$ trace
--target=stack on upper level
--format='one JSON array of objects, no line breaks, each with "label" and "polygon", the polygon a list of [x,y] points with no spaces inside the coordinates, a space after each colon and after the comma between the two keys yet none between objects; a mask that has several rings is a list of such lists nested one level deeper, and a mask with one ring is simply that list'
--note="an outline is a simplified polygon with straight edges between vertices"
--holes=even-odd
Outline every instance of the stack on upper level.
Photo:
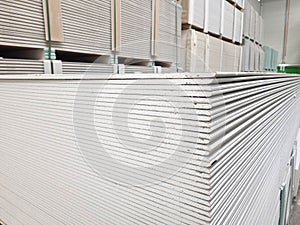
[{"label": "stack on upper level", "polygon": [[182,22],[183,24],[182,45],[183,53],[181,65],[184,71],[193,72],[213,72],[220,71],[225,72],[240,71],[241,65],[241,50],[243,23],[243,14],[244,1],[235,1],[217,0],[213,1],[205,0],[182,0],[183,14]]}]

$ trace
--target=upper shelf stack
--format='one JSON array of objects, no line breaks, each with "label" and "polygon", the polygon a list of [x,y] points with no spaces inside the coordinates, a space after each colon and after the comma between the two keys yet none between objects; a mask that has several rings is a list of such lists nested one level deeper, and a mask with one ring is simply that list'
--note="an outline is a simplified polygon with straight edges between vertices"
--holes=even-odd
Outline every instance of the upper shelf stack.
[{"label": "upper shelf stack", "polygon": [[159,10],[156,18],[159,22],[159,27],[152,30],[159,36],[156,40],[155,53],[155,60],[163,62],[174,62],[179,63],[180,52],[181,40],[181,21],[182,9],[181,5],[177,3],[177,1],[164,0],[160,0],[159,6]]},{"label": "upper shelf stack", "polygon": [[[55,60],[92,63],[99,57],[107,57],[106,63],[132,64],[148,66],[158,65],[172,68],[178,66],[179,48],[181,41],[181,6],[174,0],[145,0],[141,1],[133,0],[122,1],[106,0],[96,0],[92,1],[82,0],[34,0],[29,2],[25,0],[2,0],[0,11],[0,57],[10,58],[12,54],[14,59],[23,59],[24,55],[31,55],[26,52],[33,49],[43,51],[45,54],[33,55],[27,59],[48,59]],[[16,54],[16,47],[21,53]],[[157,7],[153,7],[155,1]],[[155,30],[156,34],[152,35]]]},{"label": "upper shelf stack", "polygon": [[0,219],[8,225],[31,224],[55,225],[144,224],[205,224],[209,225],[252,224],[278,225],[282,198],[280,189],[283,183],[291,178],[290,161],[300,120],[300,75],[248,73],[199,74],[127,74],[94,76],[92,72],[88,77],[75,75],[27,76],[0,76],[0,136],[1,148],[0,181]]},{"label": "upper shelf stack", "polygon": [[263,19],[259,12],[257,12],[253,6],[246,0],[245,9],[244,29],[243,38],[244,36],[243,56],[242,71],[265,71],[265,52],[263,46]]},{"label": "upper shelf stack", "polygon": [[46,47],[46,44],[44,28],[43,4],[42,0],[35,0],[31,1],[21,0],[14,1],[8,0],[2,0],[0,10],[0,23],[1,27],[0,32],[0,46],[2,45],[6,46],[43,48]]},{"label": "upper shelf stack", "polygon": [[[69,52],[93,54],[98,55],[111,55],[111,6],[109,0],[95,0],[91,1],[87,0],[61,0],[62,30],[62,39],[58,41],[53,41],[53,47],[58,50]],[[52,11],[60,9],[52,8]],[[18,3],[14,6],[17,7]],[[55,33],[55,30],[51,31]]]},{"label": "upper shelf stack", "polygon": [[[227,72],[239,72],[241,69],[242,45],[243,17],[243,1],[236,2],[219,0],[214,1],[206,0],[201,1],[195,0],[182,0],[183,11],[182,26],[183,30],[182,39],[182,53],[181,66],[183,71],[192,72],[214,72],[218,71]],[[198,68],[199,63],[203,65]]]},{"label": "upper shelf stack", "polygon": [[131,0],[129,1],[121,1],[120,14],[120,35],[121,33],[120,42],[120,52],[117,54],[122,57],[133,58],[145,60],[145,59],[149,61],[151,58],[151,49],[150,51],[151,43],[151,37],[152,15],[152,8],[151,6],[152,0],[142,0],[144,1],[136,0]]}]

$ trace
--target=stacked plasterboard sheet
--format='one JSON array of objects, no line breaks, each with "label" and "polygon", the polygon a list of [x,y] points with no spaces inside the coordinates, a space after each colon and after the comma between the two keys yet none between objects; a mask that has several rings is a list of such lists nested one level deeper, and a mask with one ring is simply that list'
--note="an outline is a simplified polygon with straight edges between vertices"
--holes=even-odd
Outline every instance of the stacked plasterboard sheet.
[{"label": "stacked plasterboard sheet", "polygon": [[243,49],[242,66],[242,71],[250,71],[250,50],[251,52],[250,44],[250,40],[248,39],[244,39]]},{"label": "stacked plasterboard sheet", "polygon": [[242,70],[241,71],[242,67],[242,55],[243,51],[242,50],[242,46],[236,45],[235,46],[235,54],[234,69],[233,71],[241,72]]},{"label": "stacked plasterboard sheet", "polygon": [[145,67],[147,66],[129,66],[131,65],[127,66],[126,64],[125,69],[125,73],[129,74],[132,73],[130,74],[135,73],[154,73],[155,69],[154,67],[149,67],[151,66]]},{"label": "stacked plasterboard sheet", "polygon": [[12,46],[23,47],[29,47],[42,48],[46,47],[44,26],[43,7],[42,0],[35,0],[31,1],[21,0],[2,0],[0,10],[0,45]]},{"label": "stacked plasterboard sheet", "polygon": [[266,55],[265,60],[265,66],[267,70],[275,70],[278,63],[278,54],[276,50],[272,48],[266,46],[264,47]]},{"label": "stacked plasterboard sheet", "polygon": [[[150,60],[151,52],[150,53],[151,40],[152,12],[152,0],[142,0],[144,1],[136,0],[132,0],[128,1],[121,1],[121,5],[120,26],[120,40],[121,44],[120,49],[119,56],[124,57],[132,58],[145,59]],[[174,27],[169,28],[174,30]]]},{"label": "stacked plasterboard sheet", "polygon": [[264,20],[262,16],[260,16],[260,42],[259,43],[263,44],[264,36]]},{"label": "stacked plasterboard sheet", "polygon": [[207,40],[207,47],[206,54],[208,71],[217,72],[221,71],[222,52],[222,45],[223,41],[220,39],[216,38],[212,36],[209,36]]},{"label": "stacked plasterboard sheet", "polygon": [[234,20],[234,24],[233,37],[233,41],[235,42],[242,43],[243,27],[243,19],[244,13],[239,10],[240,9],[235,9]]},{"label": "stacked plasterboard sheet", "polygon": [[236,69],[235,66],[236,48],[232,43],[227,43],[229,42],[222,41],[222,54],[221,71],[224,72],[239,72],[234,69]]},{"label": "stacked plasterboard sheet", "polygon": [[63,74],[84,74],[88,73],[105,74],[113,74],[117,72],[114,69],[114,65],[97,63],[93,63],[75,62],[69,62],[63,61],[62,64],[62,70]]},{"label": "stacked plasterboard sheet", "polygon": [[265,64],[265,53],[263,48],[261,46],[259,49],[259,61],[260,65],[259,67],[259,71],[264,71],[265,66],[264,62]]},{"label": "stacked plasterboard sheet", "polygon": [[0,185],[1,219],[9,225],[26,224],[195,224],[277,224],[276,218],[279,213],[281,182],[286,174],[281,173],[282,166],[289,157],[299,125],[299,91],[300,79],[298,75],[229,73],[225,74],[127,74],[117,75],[108,79],[102,76],[54,76],[34,77],[23,81],[21,77],[1,77],[0,118],[1,122],[0,135],[1,146]]},{"label": "stacked plasterboard sheet", "polygon": [[187,30],[182,31],[182,42],[181,46],[182,46],[181,62],[181,66],[185,72],[205,72],[206,66],[206,61],[207,41],[208,35],[191,29]]},{"label": "stacked plasterboard sheet", "polygon": [[111,0],[95,0],[91,1],[85,0],[61,0],[62,17],[64,41],[62,42],[54,42],[53,47],[58,50],[104,55],[110,55],[111,45]]},{"label": "stacked plasterboard sheet", "polygon": [[249,30],[249,37],[253,40],[255,39],[256,27],[256,19],[257,13],[251,4],[250,6],[249,4],[250,9],[251,7],[250,14],[251,12],[250,16],[250,20],[249,23],[250,21],[249,27],[250,25]]},{"label": "stacked plasterboard sheet", "polygon": [[213,1],[210,0],[206,1],[206,11],[208,12],[206,16],[205,23],[205,30],[206,32],[210,32],[216,34],[220,34],[221,27],[222,9],[222,0],[215,0]]},{"label": "stacked plasterboard sheet", "polygon": [[266,46],[264,46],[265,56],[265,68],[266,70],[270,70],[271,69],[272,53],[272,49],[270,47]]},{"label": "stacked plasterboard sheet", "polygon": [[184,24],[188,24],[194,26],[198,28],[204,29],[205,11],[205,1],[207,0],[182,0],[182,23]]},{"label": "stacked plasterboard sheet", "polygon": [[261,17],[258,12],[255,12],[255,26],[254,39],[259,43],[261,43],[261,33],[260,35],[261,30],[260,25],[261,27]]},{"label": "stacked plasterboard sheet", "polygon": [[241,61],[242,47],[210,36],[201,32],[200,32],[191,29],[182,31],[182,47],[181,68],[186,72],[200,72],[209,71],[213,72],[217,71],[228,72],[237,72],[241,70]]},{"label": "stacked plasterboard sheet", "polygon": [[[155,67],[145,66],[121,65],[114,65],[95,63],[89,63],[67,62],[62,62],[62,68],[63,74],[88,74],[92,73],[97,74],[112,74],[121,73],[119,74],[126,73],[154,73],[155,71]],[[160,67],[158,71],[157,69],[157,73],[161,73],[161,69]],[[117,68],[119,68],[119,72],[118,70]]]},{"label": "stacked plasterboard sheet", "polygon": [[221,67],[221,71],[224,72],[240,72],[241,70],[241,66],[242,46],[235,45],[231,43],[224,41],[222,41],[222,52],[221,57],[222,55]]},{"label": "stacked plasterboard sheet", "polygon": [[250,29],[251,15],[251,11],[252,9],[249,2],[247,1],[245,1],[244,18],[244,26],[243,33],[246,37],[250,37]]},{"label": "stacked plasterboard sheet", "polygon": [[221,32],[222,36],[228,39],[233,40],[234,30],[234,22],[235,8],[232,4],[225,0],[223,1],[222,2],[222,17],[221,28]]},{"label": "stacked plasterboard sheet", "polygon": [[159,7],[159,38],[157,42],[157,54],[154,60],[169,63],[179,63],[180,54],[181,34],[181,17],[182,9],[181,5],[176,2],[178,1],[168,0],[160,0]]},{"label": "stacked plasterboard sheet", "polygon": [[[98,0],[94,1],[81,1],[61,0],[63,31],[64,40],[61,42],[52,42],[53,46],[58,50],[65,51],[70,51],[84,53],[103,54],[110,55],[111,43],[111,0],[102,1]],[[1,3],[0,20],[1,26],[0,45],[43,48],[47,47],[45,31],[43,8],[43,1],[41,0],[28,1],[22,0],[15,0],[9,1],[5,0]]]},{"label": "stacked plasterboard sheet", "polygon": [[278,61],[278,51],[274,49],[272,49],[271,65],[271,69],[275,71],[276,69],[277,71]]},{"label": "stacked plasterboard sheet", "polygon": [[260,69],[260,52],[259,47],[258,45],[254,45],[254,54],[255,58],[254,65],[254,71],[259,71]]},{"label": "stacked plasterboard sheet", "polygon": [[250,49],[249,64],[249,71],[255,71],[255,60],[256,62],[255,58],[256,54],[255,55],[256,46],[254,42],[250,41]]},{"label": "stacked plasterboard sheet", "polygon": [[44,72],[44,62],[41,60],[33,60],[13,59],[6,59],[0,58],[0,75],[18,75],[37,74],[43,74]]}]

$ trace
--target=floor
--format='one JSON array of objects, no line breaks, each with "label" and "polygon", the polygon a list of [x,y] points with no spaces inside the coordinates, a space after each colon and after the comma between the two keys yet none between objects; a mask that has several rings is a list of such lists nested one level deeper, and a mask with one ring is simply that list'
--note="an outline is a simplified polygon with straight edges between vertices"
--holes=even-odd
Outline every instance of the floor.
[{"label": "floor", "polygon": [[298,196],[295,203],[294,204],[292,219],[292,225],[300,225],[300,187],[299,189]]}]

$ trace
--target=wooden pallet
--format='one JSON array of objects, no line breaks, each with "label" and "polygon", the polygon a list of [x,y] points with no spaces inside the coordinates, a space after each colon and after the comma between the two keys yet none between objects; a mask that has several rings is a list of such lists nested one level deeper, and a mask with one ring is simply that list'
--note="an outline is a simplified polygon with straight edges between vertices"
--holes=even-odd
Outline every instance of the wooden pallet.
[{"label": "wooden pallet", "polygon": [[191,29],[201,32],[204,32],[204,29],[196,26],[195,25],[187,24],[182,24],[182,30],[186,30]]}]

